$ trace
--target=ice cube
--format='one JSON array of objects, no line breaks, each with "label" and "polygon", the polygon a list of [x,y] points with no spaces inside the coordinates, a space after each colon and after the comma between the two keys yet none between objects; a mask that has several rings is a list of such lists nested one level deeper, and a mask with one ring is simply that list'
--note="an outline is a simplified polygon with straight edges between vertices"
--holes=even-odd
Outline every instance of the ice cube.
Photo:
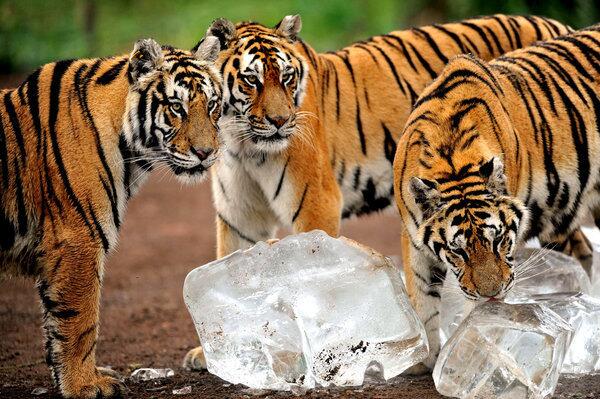
[{"label": "ice cube", "polygon": [[584,294],[551,294],[553,295],[533,296],[531,300],[548,307],[570,324],[574,331],[571,343],[563,363],[562,373],[585,374],[600,371],[600,300]]},{"label": "ice cube", "polygon": [[[562,293],[587,293],[591,291],[589,278],[581,265],[576,259],[558,252],[546,249],[535,249],[525,248],[518,251],[516,255],[515,284],[503,300],[509,303],[517,303],[526,302],[532,297],[538,295]],[[440,316],[440,341],[442,345],[446,342],[459,325],[477,304],[477,302],[467,299],[462,292],[453,273],[447,273],[441,295]]]},{"label": "ice cube", "polygon": [[443,395],[460,398],[542,398],[552,394],[556,385],[566,351],[571,340],[572,331],[570,326],[554,312],[545,307],[535,303],[519,304],[510,304],[490,301],[475,307],[442,349],[433,372],[433,378],[438,392]]},{"label": "ice cube", "polygon": [[581,228],[584,233],[591,243],[594,251],[593,256],[593,262],[591,274],[591,295],[597,298],[600,298],[600,230],[596,227],[590,227],[582,226]]},{"label": "ice cube", "polygon": [[425,330],[410,304],[398,272],[389,260],[373,250],[345,238],[333,239],[320,230],[284,238],[273,244],[259,243],[245,251],[240,251],[189,272],[184,284],[184,299],[193,319],[204,350],[209,371],[230,382],[254,388],[287,390],[332,385],[361,385],[367,369],[375,364],[381,367],[383,377],[387,380],[426,358],[428,350]]},{"label": "ice cube", "polygon": [[533,249],[525,248],[517,252],[515,259],[517,265],[515,269],[515,284],[513,288],[506,296],[506,301],[510,302],[535,295],[558,293],[589,293],[591,289],[589,277],[578,260],[562,253],[546,249]]}]

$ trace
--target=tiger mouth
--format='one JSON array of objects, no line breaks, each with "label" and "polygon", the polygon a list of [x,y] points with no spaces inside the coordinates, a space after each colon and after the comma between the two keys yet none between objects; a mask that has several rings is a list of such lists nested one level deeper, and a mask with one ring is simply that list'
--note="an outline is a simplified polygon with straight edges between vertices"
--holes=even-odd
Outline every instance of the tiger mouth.
[{"label": "tiger mouth", "polygon": [[252,141],[255,143],[261,142],[265,142],[269,143],[281,141],[289,139],[289,135],[282,135],[278,132],[270,136],[266,136],[254,134],[252,137]]},{"label": "tiger mouth", "polygon": [[202,174],[208,169],[201,164],[201,163],[195,166],[190,168],[175,164],[171,163],[170,165],[172,170],[175,175],[185,175],[183,174],[191,175]]}]

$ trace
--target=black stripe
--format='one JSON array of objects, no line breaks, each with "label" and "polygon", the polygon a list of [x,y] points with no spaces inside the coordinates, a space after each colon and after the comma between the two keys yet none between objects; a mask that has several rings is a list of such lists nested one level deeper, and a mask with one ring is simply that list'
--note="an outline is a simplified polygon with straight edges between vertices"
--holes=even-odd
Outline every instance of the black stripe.
[{"label": "black stripe", "polygon": [[288,159],[287,159],[279,179],[277,187],[274,195],[273,200],[275,200],[278,196],[282,187],[282,186],[287,168],[290,158],[289,156]]},{"label": "black stripe", "polygon": [[85,361],[91,354],[94,350],[96,346],[96,339],[94,342],[86,353],[83,357],[81,363],[83,364]]},{"label": "black stripe", "polygon": [[510,48],[511,49],[515,49],[516,47],[507,27],[504,22],[499,16],[495,15],[491,17],[498,23],[498,24],[501,28],[509,42]]},{"label": "black stripe", "polygon": [[38,90],[39,77],[41,69],[37,69],[27,80],[27,103],[32,120],[34,129],[36,133],[37,139],[37,151],[39,152],[41,147],[42,141],[42,133],[39,109]]},{"label": "black stripe", "polygon": [[354,172],[354,176],[353,189],[356,190],[357,190],[360,184],[361,167],[359,166],[357,166]]},{"label": "black stripe", "polygon": [[360,108],[360,104],[357,97],[356,99],[355,97],[356,103],[356,124],[361,146],[362,153],[366,156],[367,154],[366,142],[366,138],[363,129],[362,118]]},{"label": "black stripe", "polygon": [[13,224],[7,217],[0,206],[0,250],[8,250],[14,245],[16,232]]},{"label": "black stripe", "polygon": [[393,165],[394,159],[396,152],[397,145],[393,138],[391,133],[387,126],[382,122],[381,124],[384,132],[384,152],[387,160]]},{"label": "black stripe", "polygon": [[96,79],[96,83],[102,85],[107,85],[113,82],[119,75],[126,64],[128,60],[126,58],[121,60],[115,64],[100,76]]},{"label": "black stripe", "polygon": [[537,23],[533,18],[529,16],[526,16],[523,18],[527,19],[535,30],[536,34],[536,41],[539,41],[543,39],[543,37],[540,29]]},{"label": "black stripe", "polygon": [[217,213],[217,217],[231,230],[237,235],[241,238],[248,242],[252,244],[255,244],[259,240],[255,240],[244,234],[240,232],[241,231],[234,226],[228,221],[219,213]]},{"label": "black stripe", "polygon": [[109,247],[109,243],[105,233],[101,224],[97,218],[92,205],[88,199],[88,209],[93,223],[99,235],[102,242],[103,248],[105,252],[108,251]]},{"label": "black stripe", "polygon": [[292,223],[295,222],[295,221],[299,215],[301,210],[303,206],[304,200],[307,192],[308,186],[308,182],[305,186],[305,188],[301,198],[300,203],[292,218]]},{"label": "black stripe", "polygon": [[84,210],[71,185],[67,171],[63,161],[58,140],[58,135],[56,131],[56,124],[58,116],[61,86],[61,81],[63,76],[73,61],[58,61],[54,67],[50,88],[49,119],[49,135],[51,140],[52,150],[58,170],[69,200],[88,228],[90,232],[91,237],[94,238],[95,234]]},{"label": "black stripe", "polygon": [[4,104],[9,117],[13,133],[15,137],[20,151],[21,157],[21,164],[26,167],[26,152],[24,140],[18,117],[16,113],[15,108],[12,102],[11,97],[12,91],[10,91],[5,93],[4,100]]},{"label": "black stripe", "polygon": [[460,23],[460,24],[469,28],[475,31],[483,41],[487,48],[491,57],[492,56],[494,55],[494,51],[490,41],[489,40],[485,32],[477,25],[471,22],[465,21],[464,21]]},{"label": "black stripe", "polygon": [[424,38],[440,60],[441,60],[444,65],[448,63],[448,58],[443,54],[435,41],[434,41],[429,33],[422,29],[416,28],[412,30],[420,34]]},{"label": "black stripe", "polygon": [[0,116],[0,163],[2,170],[2,186],[3,190],[7,190],[9,183],[9,172],[8,168],[9,162],[6,138],[3,121]]},{"label": "black stripe", "polygon": [[117,228],[119,228],[120,222],[120,217],[117,204],[118,202],[118,195],[113,175],[107,161],[105,153],[100,137],[100,133],[97,127],[87,101],[88,80],[80,80],[81,74],[83,71],[83,66],[77,70],[75,77],[75,84],[79,103],[84,115],[86,122],[91,128],[94,134],[96,148],[96,152],[99,158],[105,174],[107,176],[110,187],[110,191],[106,190],[108,198],[110,202],[113,215],[113,219]]},{"label": "black stripe", "polygon": [[23,188],[20,175],[21,174],[18,167],[18,163],[16,159],[13,160],[14,165],[16,197],[18,217],[18,230],[20,235],[23,236],[27,233],[28,227],[28,222],[25,204],[24,199]]}]

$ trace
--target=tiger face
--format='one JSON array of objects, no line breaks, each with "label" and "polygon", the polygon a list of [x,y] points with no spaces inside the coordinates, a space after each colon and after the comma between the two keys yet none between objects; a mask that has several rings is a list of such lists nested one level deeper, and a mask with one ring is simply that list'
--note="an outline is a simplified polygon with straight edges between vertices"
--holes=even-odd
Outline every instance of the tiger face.
[{"label": "tiger face", "polygon": [[497,158],[493,158],[470,169],[462,171],[462,178],[458,180],[448,180],[444,179],[430,180],[412,177],[409,188],[423,212],[423,222],[419,227],[417,236],[418,244],[426,248],[455,274],[464,293],[469,299],[490,298],[501,298],[514,285],[514,254],[515,244],[527,219],[527,210],[521,201],[508,195],[505,188],[505,179],[502,162]]},{"label": "tiger face", "polygon": [[166,164],[183,182],[189,182],[199,179],[216,160],[219,152],[218,124],[221,108],[221,81],[219,73],[213,65],[220,49],[218,38],[207,36],[192,53],[167,47],[162,48],[152,39],[141,40],[137,42],[129,60],[129,71],[130,89],[127,97],[123,128],[125,140],[136,153],[136,160],[144,160],[149,167],[159,163]]},{"label": "tiger face", "polygon": [[248,153],[268,153],[279,152],[286,148],[297,126],[298,108],[301,104],[305,89],[308,70],[305,60],[294,47],[296,36],[302,27],[300,17],[296,15],[286,17],[272,29],[253,23],[243,23],[235,27],[229,20],[216,20],[207,33],[219,37],[222,47],[228,48],[220,54],[218,63],[224,78],[223,108],[221,124],[224,139],[228,147]]}]

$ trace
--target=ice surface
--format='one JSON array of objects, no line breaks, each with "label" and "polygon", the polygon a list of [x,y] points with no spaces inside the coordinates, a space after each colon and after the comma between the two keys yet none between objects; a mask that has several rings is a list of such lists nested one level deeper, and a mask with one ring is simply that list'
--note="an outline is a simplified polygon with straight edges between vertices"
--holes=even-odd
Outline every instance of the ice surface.
[{"label": "ice surface", "polygon": [[433,372],[433,377],[437,390],[443,395],[461,398],[503,398],[507,399],[532,398],[542,398],[552,394],[556,385],[565,354],[571,339],[572,331],[570,325],[552,311],[536,303],[520,304],[509,304],[501,302],[487,302],[475,307],[442,349]]},{"label": "ice surface", "polygon": [[513,288],[506,296],[506,301],[510,302],[535,295],[558,293],[574,293],[578,292],[589,293],[591,289],[589,277],[577,259],[556,251],[545,249],[530,249],[526,248],[517,252],[515,259],[517,265],[515,271],[515,284]]},{"label": "ice surface", "polygon": [[582,226],[581,228],[586,236],[590,241],[592,245],[594,250],[593,259],[593,263],[591,277],[591,295],[597,298],[600,298],[600,230],[596,227],[590,227]]},{"label": "ice surface", "polygon": [[[527,302],[529,298],[538,295],[581,292],[586,294],[591,292],[590,281],[584,269],[576,259],[558,252],[546,249],[537,249],[525,248],[518,251],[516,255],[515,284],[505,297],[504,301],[510,303]],[[447,273],[441,296],[440,321],[440,339],[442,346],[477,303],[466,298],[463,294],[453,273]]]},{"label": "ice surface", "polygon": [[553,294],[532,297],[531,300],[548,307],[570,324],[574,331],[572,341],[565,358],[561,373],[584,374],[600,371],[600,300],[584,294]]},{"label": "ice surface", "polygon": [[232,383],[241,383],[252,388],[285,390],[333,385],[361,385],[367,368],[379,370],[387,380],[426,358],[428,350],[425,330],[410,304],[398,273],[389,259],[348,239],[335,239],[318,230],[285,238],[273,244],[259,243],[249,250],[240,251],[189,272],[184,285],[184,299],[193,319],[204,350],[209,371]]}]

